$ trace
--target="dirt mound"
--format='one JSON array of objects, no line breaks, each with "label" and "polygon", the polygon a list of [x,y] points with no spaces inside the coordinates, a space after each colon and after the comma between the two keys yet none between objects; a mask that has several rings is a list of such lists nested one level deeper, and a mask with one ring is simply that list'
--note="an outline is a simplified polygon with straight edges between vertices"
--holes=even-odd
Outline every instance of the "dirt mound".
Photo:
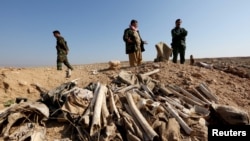
[{"label": "dirt mound", "polygon": [[[201,61],[209,64],[213,64],[214,69],[208,69],[198,66],[191,66],[188,62],[183,65],[164,62],[160,62],[156,63],[152,62],[145,62],[142,66],[133,68],[129,67],[128,62],[122,62],[120,69],[116,70],[110,70],[108,63],[80,65],[75,66],[71,78],[65,78],[66,74],[66,70],[61,71],[57,71],[56,67],[16,68],[0,68],[0,109],[4,109],[4,107],[14,102],[16,98],[25,98],[34,101],[40,99],[40,93],[34,86],[34,84],[41,86],[48,90],[53,89],[59,85],[78,78],[78,87],[85,87],[91,83],[99,82],[103,84],[107,84],[111,83],[121,70],[128,71],[136,74],[148,72],[157,68],[161,70],[157,73],[152,75],[152,79],[158,80],[161,84],[166,85],[170,84],[178,86],[186,90],[190,90],[202,83],[206,83],[210,89],[212,93],[218,97],[218,103],[226,105],[234,106],[246,112],[250,115],[250,81],[249,77],[250,67],[250,57],[239,58],[216,58],[196,59],[196,61]],[[65,129],[68,128],[63,124],[57,124],[53,122],[46,123],[47,131],[47,135],[49,139],[59,139],[64,138]]]}]

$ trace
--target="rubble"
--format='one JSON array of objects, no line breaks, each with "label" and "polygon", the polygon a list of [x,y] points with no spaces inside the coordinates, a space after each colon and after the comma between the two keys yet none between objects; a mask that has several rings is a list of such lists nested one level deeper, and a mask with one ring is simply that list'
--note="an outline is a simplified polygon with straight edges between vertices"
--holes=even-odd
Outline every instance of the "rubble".
[{"label": "rubble", "polygon": [[[97,140],[108,141],[112,140],[121,141],[152,141],[175,140],[181,141],[184,140],[198,140],[207,141],[207,126],[218,124],[249,125],[249,117],[247,113],[232,106],[228,106],[218,103],[219,98],[216,95],[208,86],[204,81],[198,86],[188,90],[179,86],[172,84],[161,84],[150,76],[158,73],[160,69],[155,70],[136,74],[122,70],[114,79],[111,84],[92,83],[82,88],[78,86],[79,78],[62,84],[52,90],[48,90],[37,84],[33,84],[40,93],[41,98],[37,101],[33,102],[21,99],[8,107],[0,111],[0,132],[5,140],[24,140],[29,137],[33,140],[46,140],[46,122],[50,120],[55,120],[66,124],[71,127],[70,138],[65,138],[60,140],[75,140],[86,141]],[[236,115],[234,116],[226,116],[228,115]],[[19,122],[21,118],[23,122]]]},{"label": "rubble", "polygon": [[238,76],[242,78],[250,78],[250,72],[249,70],[250,66],[242,64],[237,62],[237,63],[233,61],[229,61],[225,63],[218,60],[215,60],[211,62],[201,61],[204,59],[194,59],[193,55],[191,55],[190,58],[190,65],[192,65],[202,67],[209,69],[214,69],[222,71],[228,73]]}]

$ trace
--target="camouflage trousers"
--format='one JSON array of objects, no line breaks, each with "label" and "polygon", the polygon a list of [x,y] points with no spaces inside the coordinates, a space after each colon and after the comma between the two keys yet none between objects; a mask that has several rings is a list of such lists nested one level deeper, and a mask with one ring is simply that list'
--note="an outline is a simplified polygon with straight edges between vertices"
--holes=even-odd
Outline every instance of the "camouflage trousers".
[{"label": "camouflage trousers", "polygon": [[68,61],[67,56],[68,55],[61,54],[59,55],[57,55],[57,70],[62,70],[62,65],[63,63],[66,67],[67,65],[67,68],[73,70],[73,68]]}]

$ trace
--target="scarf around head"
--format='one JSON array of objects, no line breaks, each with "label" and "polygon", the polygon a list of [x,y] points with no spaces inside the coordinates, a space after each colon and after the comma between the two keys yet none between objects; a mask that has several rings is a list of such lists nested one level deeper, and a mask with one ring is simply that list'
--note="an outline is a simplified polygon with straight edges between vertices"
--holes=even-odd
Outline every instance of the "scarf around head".
[{"label": "scarf around head", "polygon": [[138,28],[134,27],[136,26],[130,25],[130,28],[134,31],[138,31]]}]

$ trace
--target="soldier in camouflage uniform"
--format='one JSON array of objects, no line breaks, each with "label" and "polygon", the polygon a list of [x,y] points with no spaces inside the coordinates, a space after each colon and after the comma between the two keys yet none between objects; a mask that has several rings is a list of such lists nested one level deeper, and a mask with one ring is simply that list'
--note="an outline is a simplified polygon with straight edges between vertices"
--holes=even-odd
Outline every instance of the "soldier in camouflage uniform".
[{"label": "soldier in camouflage uniform", "polygon": [[175,29],[174,27],[171,31],[172,38],[172,42],[171,44],[173,51],[173,62],[176,63],[177,63],[178,54],[180,54],[180,63],[183,64],[185,63],[185,56],[186,44],[185,40],[186,42],[186,37],[188,33],[184,28],[180,27],[182,21],[180,20],[182,19],[177,19],[175,22]]},{"label": "soldier in camouflage uniform", "polygon": [[141,65],[142,61],[142,52],[144,52],[145,51],[144,46],[144,44],[147,44],[146,41],[143,41],[139,33],[139,30],[137,29],[138,25],[138,22],[135,20],[131,20],[130,27],[124,30],[123,39],[125,43],[126,47],[126,54],[128,54],[129,58],[129,62],[131,67],[133,67]]},{"label": "soldier in camouflage uniform", "polygon": [[73,68],[68,61],[67,56],[67,55],[69,51],[69,47],[68,49],[67,43],[62,36],[61,36],[59,31],[58,30],[54,30],[56,31],[53,31],[54,36],[57,40],[56,48],[57,50],[57,70],[62,70],[62,63],[64,63],[67,67],[70,74],[71,70],[73,70]]}]

